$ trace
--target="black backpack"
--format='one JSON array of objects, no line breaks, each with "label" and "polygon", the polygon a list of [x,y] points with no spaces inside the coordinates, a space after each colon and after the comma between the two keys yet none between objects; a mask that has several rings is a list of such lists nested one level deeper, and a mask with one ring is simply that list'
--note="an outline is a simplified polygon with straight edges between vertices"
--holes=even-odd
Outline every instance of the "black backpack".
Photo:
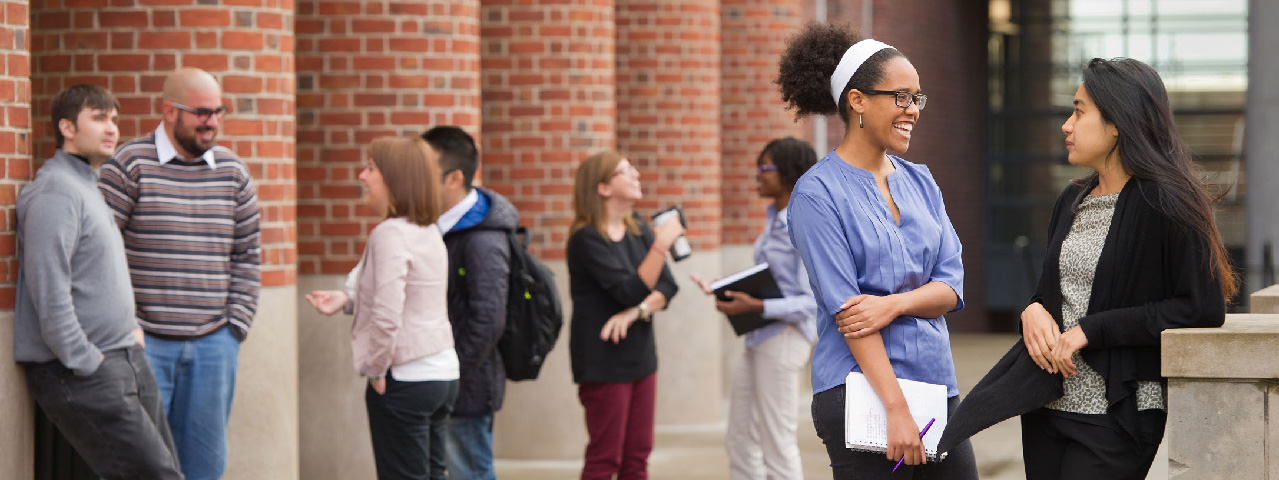
[{"label": "black backpack", "polygon": [[529,235],[526,227],[520,227],[515,230],[499,229],[507,234],[510,251],[510,267],[506,324],[504,333],[497,346],[502,357],[507,379],[517,381],[536,379],[547,356],[556,343],[563,323],[562,308],[552,272],[527,250]]}]

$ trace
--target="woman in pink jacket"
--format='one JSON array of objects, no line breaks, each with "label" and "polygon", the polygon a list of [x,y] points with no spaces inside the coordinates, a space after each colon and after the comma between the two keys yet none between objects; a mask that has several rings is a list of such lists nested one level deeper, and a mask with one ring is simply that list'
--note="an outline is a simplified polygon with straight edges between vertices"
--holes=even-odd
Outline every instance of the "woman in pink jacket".
[{"label": "woman in pink jacket", "polygon": [[371,160],[358,177],[364,185],[364,205],[385,218],[370,232],[362,259],[350,278],[346,291],[314,291],[306,298],[320,313],[353,312],[352,349],[356,371],[369,380],[365,395],[378,479],[445,479],[444,433],[458,389],[459,367],[446,307],[447,275],[447,251],[435,222],[441,212],[438,157],[423,140],[415,138],[381,138],[371,144]]}]

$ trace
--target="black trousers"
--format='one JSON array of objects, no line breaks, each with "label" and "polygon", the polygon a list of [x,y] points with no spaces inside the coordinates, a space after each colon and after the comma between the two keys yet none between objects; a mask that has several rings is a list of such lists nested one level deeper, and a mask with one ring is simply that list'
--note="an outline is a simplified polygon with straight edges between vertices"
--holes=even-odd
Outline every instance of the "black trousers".
[{"label": "black trousers", "polygon": [[[894,473],[895,460],[888,460],[884,454],[854,451],[847,448],[845,442],[845,389],[843,385],[814,395],[811,408],[816,432],[826,446],[835,480],[869,479],[960,480],[977,480],[978,473],[971,442],[966,440],[949,452],[945,460],[916,466],[903,465]],[[949,413],[953,414],[959,403],[958,396],[948,400]]]},{"label": "black trousers", "polygon": [[1157,453],[1159,442],[1150,443],[1136,440],[1122,430],[1108,414],[1090,415],[1051,411],[1041,410],[1021,416],[1023,451],[1027,479],[1062,480],[1141,480],[1145,479]]},{"label": "black trousers", "polygon": [[104,352],[104,361],[94,373],[86,377],[80,377],[57,361],[26,365],[25,371],[28,387],[33,397],[45,414],[96,474],[106,479],[182,479],[178,459],[154,376],[141,346]]},{"label": "black trousers", "polygon": [[385,393],[380,395],[370,385],[366,389],[366,405],[378,480],[446,480],[445,443],[449,417],[458,392],[458,380],[443,381],[400,382],[387,375]]}]

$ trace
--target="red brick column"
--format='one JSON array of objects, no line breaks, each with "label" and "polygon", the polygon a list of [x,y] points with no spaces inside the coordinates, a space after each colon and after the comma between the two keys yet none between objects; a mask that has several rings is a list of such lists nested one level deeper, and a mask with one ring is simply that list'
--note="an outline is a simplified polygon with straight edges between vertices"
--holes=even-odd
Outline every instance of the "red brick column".
[{"label": "red brick column", "polygon": [[32,178],[30,153],[31,111],[30,60],[28,26],[28,4],[25,0],[15,1],[7,0],[0,2],[0,51],[0,110],[0,200],[0,310],[12,310],[14,306],[14,291],[17,275],[15,203],[18,189]]},{"label": "red brick column", "polygon": [[78,83],[94,83],[108,88],[121,100],[121,142],[153,130],[161,120],[161,94],[164,77],[178,67],[191,66],[207,70],[222,83],[224,102],[233,112],[225,119],[218,140],[244,159],[254,174],[262,210],[262,282],[264,286],[292,285],[296,282],[294,214],[294,100],[292,0],[237,0],[235,8],[209,6],[195,0],[150,0],[136,6],[133,1],[88,0],[84,1],[38,0],[32,4],[32,89],[35,119],[34,134],[37,160],[50,156],[55,149],[48,119],[50,98],[64,87]]},{"label": "red brick column", "polygon": [[[575,169],[582,159],[595,152],[616,147],[615,18],[613,0],[570,0],[539,2],[508,0],[481,0],[484,136],[481,147],[484,184],[508,197],[520,211],[521,223],[531,229],[530,249],[558,273],[562,301],[569,307],[568,276],[564,268],[564,245],[573,214],[572,198]],[[579,459],[586,434],[569,369],[567,325],[537,381],[509,385],[494,439],[495,453],[501,458],[540,459]],[[547,404],[565,408],[546,409]]]},{"label": "red brick column", "polygon": [[570,0],[544,4],[503,0],[484,0],[482,9],[484,141],[481,148],[484,183],[510,199],[521,212],[521,221],[532,233],[531,250],[542,259],[562,259],[567,230],[573,218],[572,195],[573,176],[577,163],[590,154],[616,146],[615,120],[615,89],[614,14],[612,0]]},{"label": "red brick column", "polygon": [[0,478],[33,478],[34,432],[34,406],[28,394],[22,368],[13,361],[13,314],[17,275],[15,202],[17,193],[32,177],[30,154],[30,107],[31,103],[28,0],[0,0],[0,392],[0,411],[6,412],[5,427],[0,430]]},{"label": "red brick column", "polygon": [[379,219],[360,206],[361,188],[356,176],[366,155],[365,146],[377,136],[416,135],[433,125],[458,125],[476,135],[479,125],[479,39],[478,0],[437,0],[409,3],[369,0],[331,1],[303,0],[298,3],[297,32],[298,169],[300,273],[305,274],[345,274],[358,262],[365,234]]},{"label": "red brick column", "polygon": [[717,249],[721,239],[721,188],[720,73],[721,63],[719,2],[714,0],[617,0],[617,116],[618,146],[642,172],[646,198],[638,207],[648,215],[658,208],[677,203],[683,206],[689,225],[689,238],[697,250]]},{"label": "red brick column", "polygon": [[804,132],[785,109],[774,81],[777,75],[777,65],[787,39],[797,31],[802,22],[800,7],[801,0],[723,0],[721,16],[723,41],[721,126],[722,130],[722,210],[723,218],[722,241],[726,244],[751,244],[763,227],[765,202],[756,194],[755,161],[760,151],[770,140],[787,136],[802,137]]},{"label": "red brick column", "polygon": [[706,300],[687,280],[688,271],[713,276],[721,269],[721,138],[720,121],[721,57],[719,0],[617,0],[618,51],[618,144],[642,173],[645,197],[637,209],[649,216],[658,208],[677,203],[683,206],[688,223],[688,236],[695,254],[670,268],[684,288],[655,322],[658,354],[664,373],[658,374],[656,423],[663,424],[692,424],[717,421],[721,414],[718,403],[704,400],[722,398],[723,373],[721,351],[724,326]]}]

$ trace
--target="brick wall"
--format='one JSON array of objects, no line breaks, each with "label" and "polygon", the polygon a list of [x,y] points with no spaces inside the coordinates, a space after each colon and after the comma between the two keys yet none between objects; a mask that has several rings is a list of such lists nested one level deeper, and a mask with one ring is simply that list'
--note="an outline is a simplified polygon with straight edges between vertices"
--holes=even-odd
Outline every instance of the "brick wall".
[{"label": "brick wall", "polygon": [[359,203],[362,195],[357,176],[367,154],[365,147],[377,137],[418,135],[431,125],[457,125],[477,135],[479,127],[479,5],[477,0],[434,0],[412,3],[393,1],[331,1],[299,0],[297,17],[298,227],[299,268],[302,274],[344,274],[358,262],[366,233],[380,220]]},{"label": "brick wall", "polygon": [[763,147],[772,139],[788,136],[804,136],[801,127],[786,110],[774,81],[777,75],[778,62],[786,41],[801,25],[800,3],[812,3],[798,0],[722,0],[722,100],[721,112],[722,134],[722,234],[724,244],[751,244],[762,229],[766,202],[757,196],[755,161]]},{"label": "brick wall", "polygon": [[28,77],[30,68],[28,21],[28,3],[24,0],[0,1],[0,310],[12,310],[14,306],[14,287],[17,277],[15,200],[19,188],[32,178],[30,155],[30,115],[31,89]]},{"label": "brick wall", "polygon": [[721,187],[720,71],[721,65],[719,0],[617,0],[617,125],[618,145],[641,172],[645,197],[637,207],[646,216],[669,204],[682,203],[689,226],[688,236],[695,249],[714,249],[720,245]]},{"label": "brick wall", "polygon": [[121,141],[152,131],[161,120],[161,94],[164,77],[178,67],[191,66],[207,70],[222,83],[224,103],[232,110],[222,124],[218,142],[232,149],[248,163],[257,184],[262,213],[262,280],[265,287],[295,284],[294,100],[292,0],[234,0],[234,6],[212,6],[198,0],[50,0],[33,2],[31,48],[34,69],[31,79],[36,159],[48,158],[55,149],[48,117],[51,97],[64,87],[78,83],[94,83],[112,90],[121,102]]},{"label": "brick wall", "polygon": [[530,227],[532,252],[544,259],[563,259],[563,249],[573,217],[572,192],[576,165],[592,153],[616,147],[615,114],[615,47],[614,6],[612,0],[569,0],[544,4],[505,0],[485,0],[481,11],[482,41],[484,137],[481,149],[485,184],[511,199],[521,214],[521,224]]}]

